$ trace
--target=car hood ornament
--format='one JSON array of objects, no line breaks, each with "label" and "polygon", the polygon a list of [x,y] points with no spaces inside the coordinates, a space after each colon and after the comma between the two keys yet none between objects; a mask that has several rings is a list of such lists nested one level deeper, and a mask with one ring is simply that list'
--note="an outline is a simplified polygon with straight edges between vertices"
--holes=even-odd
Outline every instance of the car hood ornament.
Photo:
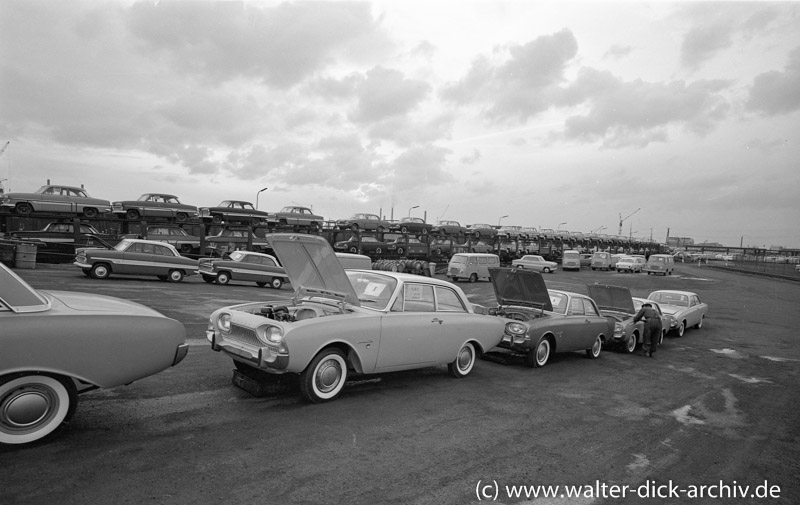
[{"label": "car hood ornament", "polygon": [[355,306],[361,305],[351,283],[332,247],[324,238],[312,235],[298,234],[272,234],[268,239],[272,248],[286,271],[297,296],[302,292],[309,293],[335,293],[337,298],[343,298],[345,302]]},{"label": "car hood ornament", "polygon": [[552,303],[541,273],[530,270],[514,268],[490,268],[490,275],[498,303],[502,305],[528,305],[548,311],[553,311]]}]

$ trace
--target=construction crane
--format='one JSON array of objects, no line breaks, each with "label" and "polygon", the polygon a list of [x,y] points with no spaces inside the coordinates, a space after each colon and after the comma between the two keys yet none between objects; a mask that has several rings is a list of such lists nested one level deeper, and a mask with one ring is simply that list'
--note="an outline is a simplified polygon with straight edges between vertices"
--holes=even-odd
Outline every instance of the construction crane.
[{"label": "construction crane", "polygon": [[7,141],[0,151],[0,155],[2,155],[10,143],[10,141]]},{"label": "construction crane", "polygon": [[[0,195],[1,195],[5,193],[5,189],[2,183],[4,181],[9,180],[7,179],[0,179]],[[9,145],[11,141],[7,141],[4,146],[0,149],[0,157],[3,154]]]},{"label": "construction crane", "polygon": [[619,230],[618,235],[622,235],[623,223],[624,221],[628,219],[639,211],[642,208],[638,208],[630,214],[624,218],[623,218],[621,213],[619,214],[620,218],[619,225]]}]

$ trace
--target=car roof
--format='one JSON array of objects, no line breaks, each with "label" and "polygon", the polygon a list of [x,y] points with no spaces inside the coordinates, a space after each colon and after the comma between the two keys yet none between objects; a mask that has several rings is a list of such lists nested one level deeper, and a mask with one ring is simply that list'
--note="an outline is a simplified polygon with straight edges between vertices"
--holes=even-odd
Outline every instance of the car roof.
[{"label": "car roof", "polygon": [[657,290],[652,292],[647,296],[649,296],[656,293],[671,293],[684,295],[693,296],[691,295],[697,296],[697,293],[693,292],[686,291],[680,290]]}]

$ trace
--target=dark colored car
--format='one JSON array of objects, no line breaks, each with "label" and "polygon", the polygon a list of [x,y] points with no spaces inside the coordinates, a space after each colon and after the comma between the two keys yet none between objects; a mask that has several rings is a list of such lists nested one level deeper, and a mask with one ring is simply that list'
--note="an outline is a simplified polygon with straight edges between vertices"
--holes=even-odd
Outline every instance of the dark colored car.
[{"label": "dark colored car", "polygon": [[215,282],[226,286],[231,281],[254,282],[260,287],[268,285],[278,290],[288,279],[285,269],[281,266],[275,257],[267,254],[248,251],[234,251],[221,259],[203,258],[199,260],[198,272],[206,283]]},{"label": "dark colored car", "polygon": [[217,254],[218,256],[238,250],[249,249],[257,252],[261,252],[269,248],[269,244],[265,239],[253,234],[250,228],[246,227],[231,227],[229,228],[224,228],[215,235],[210,235],[205,238],[206,242],[206,254]]},{"label": "dark colored car", "polygon": [[336,226],[340,229],[349,229],[354,231],[365,230],[370,231],[374,230],[380,233],[387,231],[391,228],[391,223],[379,217],[378,215],[365,213],[358,213],[360,214],[355,214],[349,218],[336,221]]},{"label": "dark colored car", "polygon": [[143,237],[148,240],[152,240],[169,243],[182,253],[187,254],[199,249],[200,245],[200,237],[191,235],[184,229],[179,226],[173,225],[156,225],[152,226],[148,226]]},{"label": "dark colored car", "polygon": [[464,236],[467,232],[467,228],[461,225],[458,221],[446,220],[444,221],[439,221],[436,226],[432,229],[432,233],[437,234],[443,236],[447,235],[454,236]]},{"label": "dark colored car", "polygon": [[174,219],[179,222],[184,222],[189,218],[198,216],[198,210],[196,206],[181,203],[177,196],[169,194],[157,193],[147,193],[140,196],[137,200],[127,201],[117,201],[112,204],[114,213],[124,216],[130,220],[136,220],[144,218],[155,217]]},{"label": "dark colored car", "polygon": [[415,217],[403,217],[398,222],[393,224],[391,228],[394,231],[398,231],[405,234],[428,235],[433,228],[433,225],[426,223],[424,219]]},{"label": "dark colored car", "polygon": [[29,215],[33,212],[65,212],[73,214],[81,214],[90,219],[100,214],[111,212],[112,208],[110,201],[90,197],[85,189],[69,186],[48,185],[41,186],[35,193],[6,193],[0,199],[0,206],[10,209],[21,215]]},{"label": "dark colored car", "polygon": [[644,322],[641,321],[634,323],[633,319],[637,311],[634,306],[634,302],[630,290],[626,287],[595,284],[587,285],[589,294],[596,303],[602,314],[614,323],[614,333],[606,343],[610,344],[627,353],[633,353],[637,345],[642,343]]},{"label": "dark colored car", "polygon": [[421,242],[419,239],[411,237],[400,237],[388,243],[387,248],[390,253],[411,258],[412,257],[424,258],[428,256],[428,244]]},{"label": "dark colored car", "polygon": [[270,222],[270,214],[266,212],[255,209],[252,203],[246,201],[230,200],[221,201],[216,207],[203,207],[199,209],[200,217],[216,224],[224,222],[241,222],[255,225],[260,224],[265,224]]},{"label": "dark colored car", "polygon": [[105,243],[103,248],[78,248],[74,265],[81,269],[86,275],[98,279],[107,279],[111,274],[155,276],[162,280],[168,280],[172,282],[179,282],[183,280],[184,276],[197,274],[197,261],[180,255],[174,247],[165,243],[147,240],[133,239],[124,239],[112,247]]},{"label": "dark colored car", "polygon": [[388,250],[388,243],[381,241],[374,237],[368,236],[364,236],[360,238],[360,244],[358,237],[354,236],[345,241],[336,242],[333,247],[336,251],[364,254],[372,256],[379,256]]},{"label": "dark colored car", "polygon": [[107,241],[111,241],[115,238],[111,235],[101,233],[91,225],[84,223],[80,223],[77,234],[74,224],[70,222],[61,223],[59,222],[50,222],[43,229],[34,231],[16,231],[11,234],[11,238],[29,241],[43,242],[47,244],[69,244],[94,245],[93,236],[98,236]]},{"label": "dark colored car", "polygon": [[307,227],[313,230],[319,230],[325,221],[323,216],[314,214],[310,208],[299,206],[287,206],[270,216],[270,222],[280,227]]},{"label": "dark colored car", "polygon": [[468,226],[467,231],[470,234],[479,239],[490,239],[496,237],[498,233],[498,229],[492,225],[486,224],[473,224]]}]

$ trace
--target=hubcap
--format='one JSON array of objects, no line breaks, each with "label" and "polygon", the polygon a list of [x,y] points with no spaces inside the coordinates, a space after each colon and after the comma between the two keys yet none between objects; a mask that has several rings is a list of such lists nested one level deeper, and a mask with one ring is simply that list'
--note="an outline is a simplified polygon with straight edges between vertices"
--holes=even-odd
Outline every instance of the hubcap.
[{"label": "hubcap", "polygon": [[341,369],[337,361],[330,359],[320,364],[316,377],[316,385],[318,390],[323,393],[327,393],[333,390],[338,384],[341,377]]},{"label": "hubcap", "polygon": [[537,362],[542,363],[547,357],[549,353],[549,344],[545,341],[538,346],[537,352]]},{"label": "hubcap", "polygon": [[464,347],[461,351],[459,356],[458,363],[459,368],[463,371],[469,368],[472,361],[472,353],[470,348]]},{"label": "hubcap", "polygon": [[15,429],[24,429],[36,424],[45,419],[50,411],[51,399],[49,395],[44,391],[29,388],[18,391],[15,395],[10,397],[2,404],[2,423],[7,425]]}]

